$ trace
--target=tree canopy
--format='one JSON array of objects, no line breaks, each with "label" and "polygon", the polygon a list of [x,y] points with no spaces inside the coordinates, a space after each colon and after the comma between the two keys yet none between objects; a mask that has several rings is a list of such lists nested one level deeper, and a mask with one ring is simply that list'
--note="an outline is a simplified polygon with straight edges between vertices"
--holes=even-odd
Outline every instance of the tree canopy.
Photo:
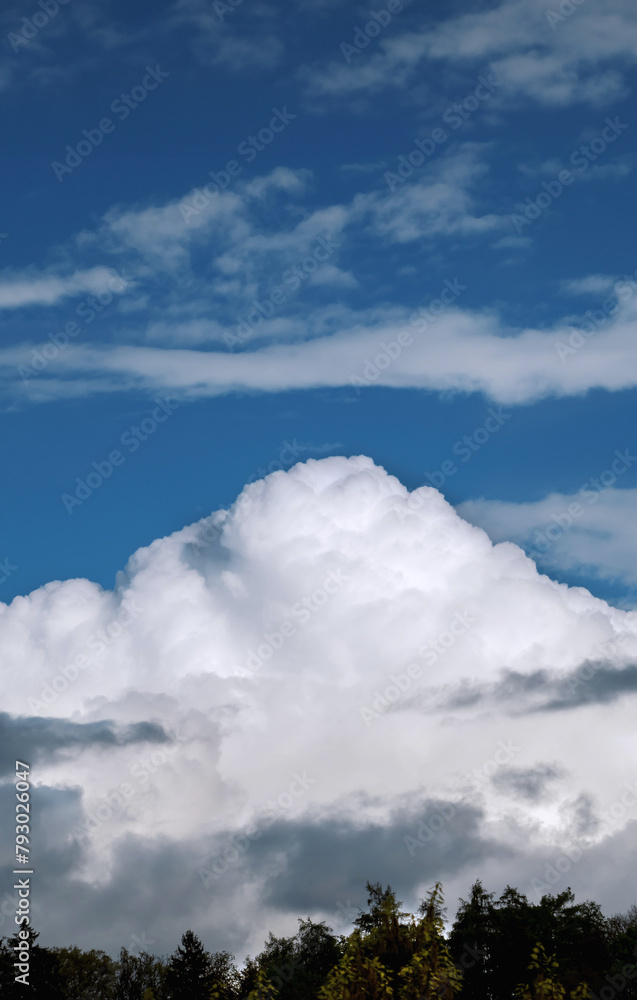
[{"label": "tree canopy", "polygon": [[32,996],[36,1000],[435,1000],[637,1000],[637,904],[624,913],[605,917],[595,901],[576,902],[571,890],[545,895],[536,904],[510,885],[497,898],[478,881],[472,885],[467,899],[461,899],[453,923],[446,924],[441,885],[436,883],[413,914],[405,911],[392,886],[367,882],[367,907],[359,912],[348,935],[336,935],[326,923],[300,917],[295,935],[278,937],[270,933],[260,953],[238,965],[228,950],[209,951],[192,929],[186,930],[174,952],[166,958],[121,949],[117,960],[99,949],[83,950],[76,946],[49,948],[40,946],[37,933],[29,926],[30,987],[15,983],[15,937],[0,939],[0,998]]}]

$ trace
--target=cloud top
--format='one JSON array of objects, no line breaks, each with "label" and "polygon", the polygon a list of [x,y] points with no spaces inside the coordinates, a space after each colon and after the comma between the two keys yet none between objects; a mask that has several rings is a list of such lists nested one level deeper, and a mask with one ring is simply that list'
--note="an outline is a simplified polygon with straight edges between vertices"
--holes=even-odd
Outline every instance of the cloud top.
[{"label": "cloud top", "polygon": [[[111,593],[83,580],[55,582],[0,608],[0,634],[6,669],[22,678],[6,696],[4,724],[57,751],[50,757],[35,756],[37,779],[69,821],[42,834],[51,851],[76,849],[65,878],[98,909],[121,893],[120,879],[136,879],[122,853],[138,854],[144,839],[174,874],[171,920],[148,886],[133,934],[149,928],[168,946],[175,913],[207,930],[227,926],[226,944],[258,944],[258,935],[290,919],[286,905],[314,907],[329,857],[334,905],[351,889],[351,844],[364,843],[370,878],[395,869],[412,891],[425,877],[405,846],[413,831],[438,815],[450,817],[434,843],[439,874],[460,891],[479,865],[500,856],[513,881],[536,866],[546,846],[575,838],[582,795],[586,797],[600,844],[615,831],[600,827],[598,812],[632,778],[623,742],[631,738],[637,630],[635,616],[545,577],[514,543],[493,544],[483,530],[464,521],[435,488],[409,491],[367,457],[313,459],[246,486],[234,505],[135,552]],[[259,835],[237,864],[223,866],[224,851],[251,828]],[[317,862],[307,885],[290,889],[299,859],[307,855]],[[586,735],[592,710],[604,754],[594,752]],[[246,927],[239,896],[250,891],[256,919]],[[213,898],[198,871],[217,872],[224,868]],[[117,945],[116,909],[105,933]],[[478,862],[470,844],[481,844]],[[584,865],[580,881],[591,886]]]}]

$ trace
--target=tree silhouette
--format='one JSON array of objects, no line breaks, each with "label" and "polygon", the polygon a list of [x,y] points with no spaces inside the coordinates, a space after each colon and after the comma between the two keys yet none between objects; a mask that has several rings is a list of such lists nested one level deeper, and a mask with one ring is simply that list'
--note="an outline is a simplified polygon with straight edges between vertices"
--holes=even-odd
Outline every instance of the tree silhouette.
[{"label": "tree silhouette", "polygon": [[162,995],[162,986],[166,971],[163,963],[153,956],[144,951],[136,955],[129,952],[126,948],[122,948],[119,955],[114,996],[116,1000],[148,1000],[145,994],[150,992],[155,1000]]},{"label": "tree silhouette", "polygon": [[567,991],[575,991],[583,979],[594,989],[604,985],[603,972],[612,964],[608,928],[598,904],[589,902],[574,905],[574,895],[569,888],[556,895],[546,894],[537,905],[516,889],[508,885],[497,901],[478,881],[472,886],[469,900],[461,900],[449,939],[449,945],[453,958],[464,973],[461,1000],[486,1000],[512,997],[522,979],[530,986],[528,960],[538,943],[559,962],[563,984]]},{"label": "tree silhouette", "polygon": [[211,956],[210,966],[211,970],[210,989],[209,995],[212,1000],[234,1000],[239,994],[241,979],[240,975],[234,963],[234,957],[227,951],[220,951]]},{"label": "tree silhouette", "polygon": [[168,1000],[208,1000],[213,983],[212,978],[213,973],[211,956],[204,948],[202,943],[192,930],[188,930],[182,935],[181,943],[171,957],[166,970],[165,988]]},{"label": "tree silhouette", "polygon": [[494,933],[495,929],[494,894],[485,891],[479,879],[472,885],[468,901],[461,899],[449,938],[449,948],[458,968],[463,972],[462,995],[463,1000],[483,1000],[491,995],[489,991],[489,982],[493,967]]},{"label": "tree silhouette", "polygon": [[[449,936],[444,937],[445,913],[441,888],[437,882],[414,915],[405,912],[392,887],[367,882],[368,906],[359,912],[349,937],[335,935],[325,923],[300,918],[297,934],[286,938],[270,934],[261,953],[238,968],[228,950],[210,954],[190,929],[168,962],[147,953],[135,955],[122,948],[117,961],[97,949],[85,951],[78,947],[46,948],[39,945],[37,932],[25,924],[26,938],[0,938],[0,999],[30,996],[37,1000],[586,1000],[637,1000],[637,905],[625,913],[605,918],[597,902],[576,903],[571,889],[543,896],[538,904],[530,902],[525,895],[509,885],[497,899],[476,880],[467,900],[461,900]],[[30,974],[28,987],[16,982],[16,946],[28,941]]]},{"label": "tree silhouette", "polygon": [[56,949],[55,953],[58,961],[58,968],[64,984],[64,996],[80,1000],[98,997],[110,1000],[115,997],[117,965],[105,952],[95,950],[85,951],[75,946],[71,948]]},{"label": "tree silhouette", "polygon": [[65,989],[64,978],[60,973],[57,957],[54,951],[42,947],[37,944],[38,934],[29,923],[19,929],[28,932],[28,950],[30,955],[29,966],[29,987],[15,981],[18,970],[13,966],[16,959],[15,948],[25,940],[20,939],[17,934],[7,939],[0,940],[0,996],[10,998],[23,998],[27,995],[35,1000],[65,1000],[67,993]]},{"label": "tree silhouette", "polygon": [[256,981],[253,988],[248,995],[247,1000],[275,1000],[278,996],[278,992],[269,981],[267,975],[263,969],[259,969],[256,976]]},{"label": "tree silhouette", "polygon": [[[528,970],[535,973],[531,986],[523,984],[517,987],[516,994],[518,1000],[565,1000],[567,992],[559,977],[559,965],[554,956],[547,954],[542,944],[538,942],[533,949]],[[585,983],[581,983],[569,993],[570,1000],[588,1000],[590,993],[589,987]]]},{"label": "tree silhouette", "polygon": [[617,914],[607,919],[605,924],[607,932],[607,944],[609,957],[606,966],[608,970],[604,985],[611,985],[616,991],[621,990],[622,1000],[637,1000],[637,977],[635,973],[635,964],[637,960],[637,905],[633,904],[625,914]]},{"label": "tree silhouette", "polygon": [[[264,949],[256,958],[256,966],[264,971],[270,983],[277,991],[280,1000],[306,1000],[317,996],[318,991],[325,981],[329,972],[341,957],[342,949],[338,940],[324,922],[316,923],[309,919],[299,919],[299,929],[296,935],[289,937],[277,937],[270,933]],[[254,976],[250,983],[250,989],[254,984]],[[239,994],[248,996],[249,990]]]}]

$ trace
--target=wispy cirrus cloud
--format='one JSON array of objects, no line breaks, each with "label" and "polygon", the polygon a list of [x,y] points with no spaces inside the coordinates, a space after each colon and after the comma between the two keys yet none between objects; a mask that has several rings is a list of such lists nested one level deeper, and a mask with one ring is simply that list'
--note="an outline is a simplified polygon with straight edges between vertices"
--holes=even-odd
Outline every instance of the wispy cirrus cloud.
[{"label": "wispy cirrus cloud", "polygon": [[73,298],[86,293],[94,294],[111,289],[116,285],[122,286],[122,279],[111,269],[102,266],[82,270],[63,276],[52,273],[45,274],[32,272],[25,274],[5,272],[0,283],[0,310],[21,309],[36,306],[49,306],[54,305],[65,299]]},{"label": "wispy cirrus cloud", "polygon": [[[79,377],[86,392],[107,391],[118,385],[134,385],[149,392],[170,391],[197,398],[244,390],[272,392],[306,388],[352,386],[360,393],[365,384],[461,393],[481,392],[501,404],[526,404],[546,397],[579,395],[595,387],[616,391],[637,386],[637,369],[633,348],[633,326],[637,302],[624,303],[587,342],[581,333],[581,350],[572,349],[572,357],[561,358],[557,348],[573,335],[573,326],[560,324],[548,329],[513,329],[501,322],[495,313],[464,310],[460,305],[442,306],[440,314],[429,320],[390,310],[386,316],[383,309],[368,311],[362,324],[354,314],[340,313],[341,321],[330,333],[297,343],[257,346],[232,354],[225,351],[146,346],[102,346],[72,345],[52,363],[34,388],[40,398],[64,396],[67,379],[73,392],[79,391],[74,380]],[[5,379],[10,375],[17,351],[13,348],[0,355]],[[17,388],[25,400],[32,393],[28,384]],[[359,376],[367,364],[371,366],[367,382]],[[463,285],[456,277],[458,291],[461,296]]]},{"label": "wispy cirrus cloud", "polygon": [[[335,59],[327,65],[316,64],[300,74],[313,98],[342,98],[352,95],[367,97],[384,90],[404,90],[416,84],[419,71],[426,60],[456,73],[464,68],[471,71],[481,62],[494,72],[503,84],[499,101],[510,106],[520,102],[532,102],[555,108],[583,104],[602,106],[624,94],[627,86],[625,71],[634,64],[636,31],[630,0],[622,0],[610,14],[600,0],[589,0],[563,25],[557,20],[552,24],[546,5],[525,0],[504,0],[478,12],[458,13],[432,25],[427,18],[421,27],[412,15],[407,28],[393,22],[381,39],[370,38],[369,43],[348,61]],[[352,37],[342,40],[351,44],[356,22],[353,18]]]},{"label": "wispy cirrus cloud", "polygon": [[594,574],[602,579],[623,581],[634,586],[637,582],[637,547],[634,530],[634,519],[637,508],[637,488],[619,485],[618,478],[626,472],[631,480],[637,468],[637,449],[632,445],[609,456],[608,469],[601,469],[576,491],[568,495],[556,493],[536,501],[519,502],[479,499],[462,502],[458,509],[468,520],[484,528],[495,541],[510,540],[522,545],[546,568],[582,574]]}]

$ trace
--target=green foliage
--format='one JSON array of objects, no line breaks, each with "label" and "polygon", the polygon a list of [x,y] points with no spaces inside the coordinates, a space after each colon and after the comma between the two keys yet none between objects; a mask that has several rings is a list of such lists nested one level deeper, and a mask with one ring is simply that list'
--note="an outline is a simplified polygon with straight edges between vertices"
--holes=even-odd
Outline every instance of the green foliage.
[{"label": "green foliage", "polygon": [[278,993],[269,980],[264,970],[260,968],[256,976],[256,981],[253,988],[248,995],[247,1000],[276,1000]]},{"label": "green foliage", "polygon": [[420,908],[421,918],[418,922],[412,917],[410,926],[413,954],[409,964],[399,972],[404,984],[400,992],[400,1000],[425,1000],[432,997],[438,997],[442,1000],[451,1000],[461,987],[463,977],[453,961],[443,935],[444,925],[443,899],[441,886],[438,882]]},{"label": "green foliage", "polygon": [[145,995],[149,993],[156,1000],[162,995],[162,987],[166,972],[164,964],[154,956],[143,951],[138,955],[130,953],[126,948],[121,948],[117,969],[115,993],[115,1000],[148,1000]]},{"label": "green foliage", "polygon": [[341,957],[342,949],[338,940],[324,922],[316,923],[309,919],[299,919],[299,929],[296,935],[289,937],[276,937],[270,933],[264,949],[257,957],[254,964],[246,969],[246,986],[238,995],[241,999],[247,996],[255,981],[256,969],[262,969],[282,1000],[310,1000],[317,996],[330,971]]},{"label": "green foliage", "polygon": [[445,937],[445,912],[440,884],[435,885],[414,914],[406,913],[392,888],[369,882],[367,908],[359,913],[349,937],[337,937],[325,923],[300,918],[297,934],[287,937],[269,936],[261,953],[237,969],[233,955],[226,951],[208,952],[193,932],[188,930],[168,962],[147,953],[133,954],[122,947],[117,962],[101,951],[76,948],[42,948],[37,933],[27,926],[31,972],[29,989],[14,982],[16,936],[0,939],[0,998],[11,1000],[29,995],[34,1000],[587,1000],[591,998],[637,1000],[637,907],[606,919],[595,902],[576,904],[571,889],[543,896],[539,903],[531,903],[524,894],[509,885],[497,899],[476,881],[467,900],[461,900],[451,932]]},{"label": "green foliage", "polygon": [[320,1000],[376,1000],[391,1000],[393,992],[389,979],[388,971],[383,965],[378,957],[370,957],[366,955],[361,933],[357,928],[350,937],[346,952],[336,967],[329,975],[326,983],[319,991]]},{"label": "green foliage", "polygon": [[451,1000],[460,987],[461,977],[452,960],[443,936],[444,925],[441,887],[437,883],[421,906],[419,918],[400,911],[401,904],[388,886],[384,892],[379,884],[367,884],[369,912],[361,914],[355,922],[356,927],[349,939],[342,959],[329,976],[325,985],[319,993],[320,1000],[423,1000],[435,997]]},{"label": "green foliage", "polygon": [[241,978],[234,964],[234,957],[227,951],[221,951],[211,955],[210,966],[210,1000],[232,1000],[239,995],[239,989]]},{"label": "green foliage", "polygon": [[56,949],[58,969],[64,983],[64,996],[71,1000],[111,1000],[115,999],[117,965],[105,952],[94,950],[84,951],[77,947]]},{"label": "green foliage", "polygon": [[[517,1000],[565,1000],[567,993],[565,986],[559,980],[559,964],[553,955],[547,955],[543,945],[539,941],[532,950],[531,961],[528,967],[529,971],[536,973],[531,985],[520,984],[516,991]],[[589,987],[585,983],[581,983],[568,993],[570,1000],[587,1000],[590,994]]]}]

